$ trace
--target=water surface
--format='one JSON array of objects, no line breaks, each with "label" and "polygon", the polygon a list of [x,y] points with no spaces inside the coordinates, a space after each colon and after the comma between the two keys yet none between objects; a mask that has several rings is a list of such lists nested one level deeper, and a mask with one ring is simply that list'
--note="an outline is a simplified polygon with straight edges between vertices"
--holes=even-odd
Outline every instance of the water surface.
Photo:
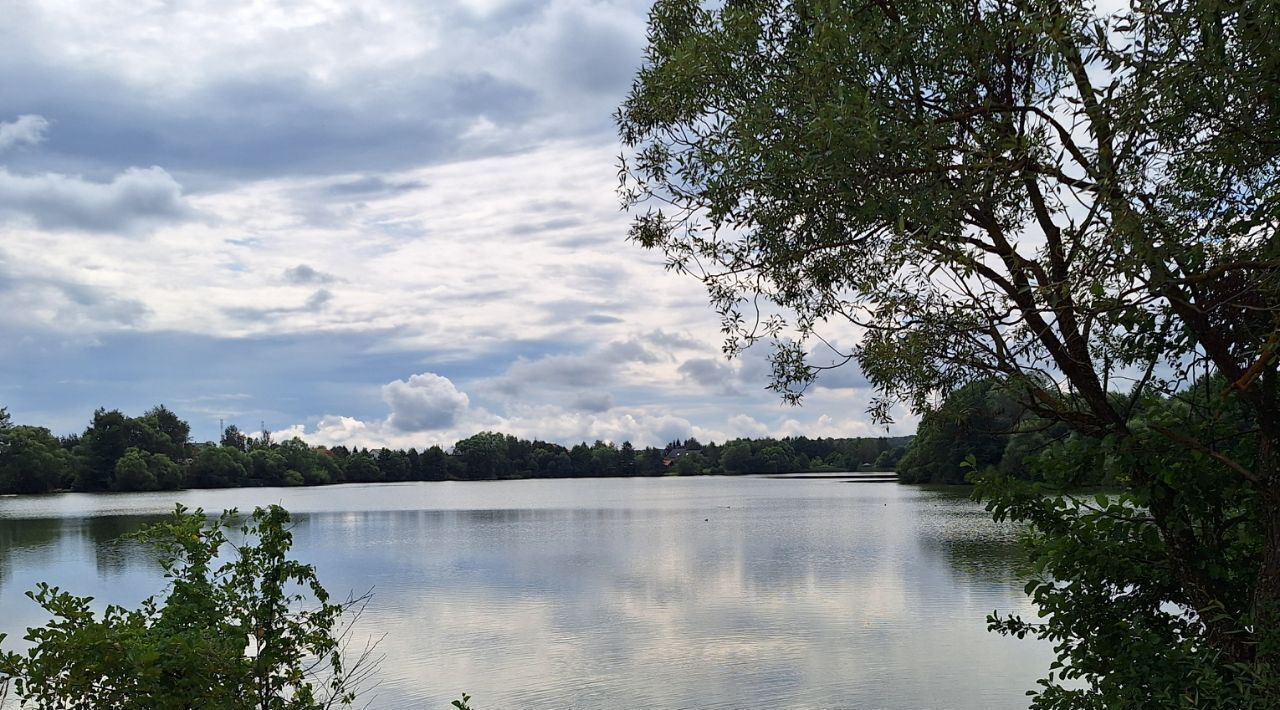
[{"label": "water surface", "polygon": [[317,565],[322,582],[336,595],[374,589],[374,599],[359,624],[360,634],[384,639],[374,708],[445,707],[465,689],[478,708],[744,708],[1025,709],[1025,694],[1053,659],[1047,644],[1007,639],[986,632],[984,617],[993,610],[1034,615],[1013,575],[1012,529],[996,525],[961,494],[881,483],[753,477],[697,477],[424,483],[0,498],[0,629],[12,649],[23,628],[46,619],[22,593],[43,580],[106,602],[133,604],[163,587],[153,555],[117,537],[170,511],[176,501],[209,511],[279,502],[296,514],[295,555]]}]

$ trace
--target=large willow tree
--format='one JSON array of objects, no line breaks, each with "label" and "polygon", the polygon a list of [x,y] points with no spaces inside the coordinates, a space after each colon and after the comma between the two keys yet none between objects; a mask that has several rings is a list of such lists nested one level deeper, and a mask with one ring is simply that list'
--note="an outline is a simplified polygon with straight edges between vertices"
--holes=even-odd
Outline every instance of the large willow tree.
[{"label": "large willow tree", "polygon": [[1044,616],[1036,621],[992,617],[993,629],[1053,639],[1063,665],[1040,684],[1036,707],[1280,707],[1276,692],[1280,627],[1280,238],[1280,4],[1270,0],[1140,0],[1112,13],[1081,2],[1038,0],[730,0],[704,7],[694,0],[660,0],[651,11],[647,58],[617,118],[624,145],[620,192],[635,216],[632,238],[667,255],[670,267],[702,278],[723,321],[730,354],[763,338],[775,344],[775,388],[796,399],[828,363],[810,358],[826,332],[857,330],[859,344],[849,352],[880,394],[872,413],[885,418],[893,401],[921,410],[964,383],[998,376],[1038,417],[1102,440],[1125,494],[1091,502],[989,484],[995,514],[1029,522],[1034,564],[1028,588]]}]

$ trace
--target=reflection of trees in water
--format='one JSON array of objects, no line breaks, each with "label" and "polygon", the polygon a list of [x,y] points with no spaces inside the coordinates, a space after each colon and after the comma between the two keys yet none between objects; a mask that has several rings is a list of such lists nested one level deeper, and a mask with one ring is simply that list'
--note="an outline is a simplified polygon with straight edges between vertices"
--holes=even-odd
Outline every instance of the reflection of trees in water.
[{"label": "reflection of trees in water", "polygon": [[969,499],[967,490],[940,490],[928,490],[929,499],[920,502],[927,513],[920,516],[919,539],[923,548],[945,559],[952,570],[976,581],[991,583],[1003,583],[1019,588],[1018,571],[1025,564],[1026,556],[1019,539],[1019,529],[1011,524],[994,522],[989,513]]},{"label": "reflection of trees in water", "polygon": [[145,525],[154,523],[164,519],[160,516],[100,516],[81,519],[79,528],[75,531],[80,539],[93,549],[97,572],[100,578],[123,573],[130,562],[138,559],[141,545],[135,542],[121,539],[124,535],[135,532]]},{"label": "reflection of trees in water", "polygon": [[0,585],[4,585],[12,573],[12,568],[19,555],[36,554],[46,558],[55,553],[55,549],[65,543],[77,544],[83,550],[92,552],[99,577],[123,573],[130,562],[139,560],[141,546],[137,543],[119,538],[148,524],[162,520],[164,516],[97,516],[80,518],[44,518],[16,519],[0,518]]},{"label": "reflection of trees in water", "polygon": [[1015,539],[943,539],[925,543],[944,556],[953,570],[979,581],[1009,584],[1014,587],[1020,587],[1017,574],[1026,561],[1022,545]]},{"label": "reflection of trees in water", "polygon": [[66,520],[54,518],[44,519],[19,520],[0,518],[0,558],[14,552],[30,548],[47,546],[60,537],[66,524]]},{"label": "reflection of trees in water", "polygon": [[65,520],[59,519],[45,519],[19,520],[0,518],[0,586],[3,586],[11,575],[11,568],[18,553],[54,546],[64,533]]}]

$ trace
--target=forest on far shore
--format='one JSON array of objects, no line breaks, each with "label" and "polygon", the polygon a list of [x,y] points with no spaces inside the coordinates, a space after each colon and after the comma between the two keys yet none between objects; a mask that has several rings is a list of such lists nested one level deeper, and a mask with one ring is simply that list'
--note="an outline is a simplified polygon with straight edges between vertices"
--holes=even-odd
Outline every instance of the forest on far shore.
[{"label": "forest on far shore", "polygon": [[233,425],[225,429],[219,442],[193,443],[189,424],[162,404],[133,418],[117,410],[98,409],[82,434],[57,437],[46,428],[13,424],[7,412],[0,407],[0,493],[46,493],[60,490],[95,491],[131,491],[270,486],[309,486],[339,483],[546,478],[775,473],[816,471],[891,470],[905,452],[910,437],[738,439],[719,444],[688,439],[670,442],[667,446],[637,448],[628,442],[583,442],[570,447],[486,431],[456,442],[450,450],[437,446],[404,450],[313,446],[297,438],[276,442],[266,433],[249,436]]}]

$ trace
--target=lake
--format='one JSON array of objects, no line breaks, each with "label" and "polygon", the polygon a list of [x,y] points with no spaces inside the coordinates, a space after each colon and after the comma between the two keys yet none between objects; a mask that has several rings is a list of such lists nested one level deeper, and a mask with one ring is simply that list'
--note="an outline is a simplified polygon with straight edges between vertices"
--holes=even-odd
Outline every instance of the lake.
[{"label": "lake", "polygon": [[295,556],[317,566],[321,581],[336,596],[373,589],[373,600],[359,624],[360,634],[385,637],[373,708],[440,708],[466,690],[477,708],[701,708],[1026,709],[1025,693],[1047,669],[1053,655],[1048,643],[1004,638],[985,631],[985,616],[994,610],[1035,616],[1012,572],[1017,560],[1013,528],[997,525],[962,493],[880,483],[846,483],[839,480],[753,477],[694,477],[421,483],[0,498],[0,633],[10,633],[7,648],[18,648],[23,628],[45,622],[44,613],[22,594],[42,580],[99,600],[132,605],[163,587],[153,554],[116,538],[170,511],[176,501],[208,511],[280,503],[296,515]]}]

